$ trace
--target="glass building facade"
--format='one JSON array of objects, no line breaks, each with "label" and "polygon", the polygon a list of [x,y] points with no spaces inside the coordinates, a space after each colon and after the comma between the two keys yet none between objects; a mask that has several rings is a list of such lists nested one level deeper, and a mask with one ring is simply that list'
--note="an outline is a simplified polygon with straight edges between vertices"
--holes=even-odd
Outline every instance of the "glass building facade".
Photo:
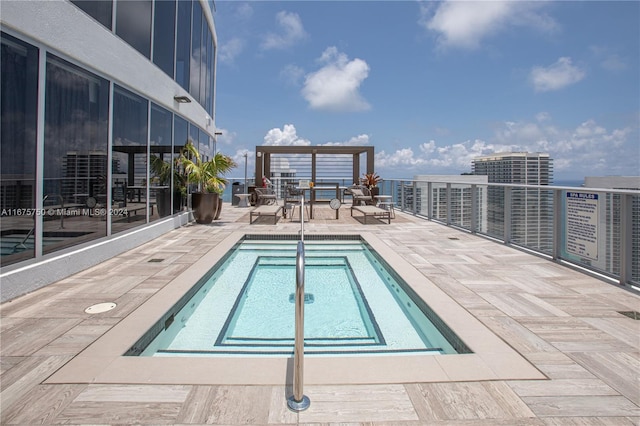
[{"label": "glass building facade", "polygon": [[[187,209],[188,191],[177,160],[182,147],[190,138],[206,160],[215,152],[215,83],[216,41],[211,2],[194,0],[112,0],[43,2],[44,8],[58,8],[65,17],[78,23],[74,31],[86,31],[77,43],[85,47],[71,52],[53,31],[64,32],[68,25],[43,11],[52,36],[48,38],[19,23],[35,19],[33,2],[11,2],[3,7],[1,32],[0,153],[1,267],[12,265],[144,226]],[[134,75],[129,79],[111,72],[98,62],[92,63],[92,52],[102,49],[103,45],[118,47],[104,52],[125,67],[133,62],[143,64],[142,77]],[[141,84],[147,73],[157,86],[165,87],[170,96],[155,93]],[[178,104],[173,96],[186,96],[192,104]]]}]

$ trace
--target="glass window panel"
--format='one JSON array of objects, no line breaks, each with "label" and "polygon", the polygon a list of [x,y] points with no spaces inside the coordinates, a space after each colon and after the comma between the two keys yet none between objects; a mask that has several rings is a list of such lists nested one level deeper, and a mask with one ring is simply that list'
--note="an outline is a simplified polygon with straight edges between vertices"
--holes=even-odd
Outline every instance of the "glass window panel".
[{"label": "glass window panel", "polygon": [[190,47],[191,43],[191,15],[192,1],[178,1],[178,11],[176,43],[176,73],[175,78],[176,82],[186,90],[189,90],[190,65],[191,51]]},{"label": "glass window panel", "polygon": [[147,155],[147,119],[148,101],[116,85],[114,93],[113,112],[112,187],[112,232],[116,233],[146,222],[146,205],[147,175],[146,171]]},{"label": "glass window panel", "polygon": [[202,54],[203,54],[201,45],[202,35],[202,9],[199,2],[193,2],[192,28],[191,55],[190,93],[196,101],[200,102],[200,78]]},{"label": "glass window panel", "polygon": [[174,147],[173,152],[174,166],[177,166],[178,170],[172,177],[174,192],[179,192],[181,197],[178,203],[176,202],[174,193],[174,213],[182,211],[186,205],[187,188],[186,183],[186,179],[177,160],[183,147],[188,139],[188,125],[187,121],[174,114]]},{"label": "glass window panel", "polygon": [[112,29],[112,18],[113,0],[71,0],[71,2],[84,11],[110,30]]},{"label": "glass window panel", "polygon": [[2,249],[0,260],[0,267],[34,257],[33,215],[23,214],[23,209],[35,209],[35,174],[38,72],[38,49],[2,32],[1,39],[0,68],[0,204],[3,213],[0,221],[0,241]]},{"label": "glass window panel", "polygon": [[151,0],[118,0],[116,10],[116,34],[146,57],[150,59],[151,45],[151,34],[152,4]]},{"label": "glass window panel", "polygon": [[155,2],[154,19],[154,33],[153,56],[153,62],[157,65],[168,75],[173,78],[174,76],[174,60],[175,28],[176,4],[175,0],[163,0]]},{"label": "glass window panel", "polygon": [[203,15],[202,20],[202,27],[201,50],[200,75],[199,102],[206,110],[206,80],[208,75],[207,71],[209,60],[209,44],[210,34],[208,26],[205,18]]},{"label": "glass window panel", "polygon": [[106,235],[106,220],[100,209],[106,208],[107,191],[108,107],[109,85],[108,81],[50,54],[47,59],[45,105],[44,164],[44,208],[58,212],[44,217],[43,230],[43,252],[47,253],[98,238]]},{"label": "glass window panel", "polygon": [[207,133],[200,129],[199,132],[199,150],[202,156],[203,161],[207,161],[212,158],[210,144],[210,139]]},{"label": "glass window panel", "polygon": [[[149,160],[150,170],[150,202],[155,207],[150,217],[152,221],[172,214],[171,203],[172,193],[171,189],[172,175],[174,169],[172,161],[172,113],[158,105],[152,104],[151,111],[150,144],[150,156]],[[176,198],[178,202],[181,196],[178,194]]]},{"label": "glass window panel", "polygon": [[213,66],[214,62],[214,51],[213,38],[210,30],[208,30],[207,49],[207,53],[205,91],[205,110],[208,112],[209,116],[213,117],[212,105],[213,91],[213,82],[214,70]]}]

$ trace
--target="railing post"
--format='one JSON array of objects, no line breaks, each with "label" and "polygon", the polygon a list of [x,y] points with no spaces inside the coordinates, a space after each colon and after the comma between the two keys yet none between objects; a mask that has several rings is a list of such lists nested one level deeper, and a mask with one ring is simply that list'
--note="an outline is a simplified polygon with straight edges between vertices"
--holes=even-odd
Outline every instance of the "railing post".
[{"label": "railing post", "polygon": [[511,243],[511,225],[512,217],[511,219],[512,205],[512,194],[511,189],[513,189],[509,186],[504,188],[504,200],[503,221],[504,225],[503,234],[504,243],[508,245]]},{"label": "railing post", "polygon": [[433,189],[433,183],[428,181],[427,186],[427,217],[429,220],[433,220],[433,196],[434,198]]},{"label": "railing post", "polygon": [[446,185],[446,203],[447,207],[446,214],[446,224],[451,227],[452,221],[452,210],[451,205],[452,201],[451,192],[451,183],[447,182]]},{"label": "railing post", "polygon": [[552,251],[553,259],[557,261],[561,259],[561,250],[562,234],[564,231],[563,222],[566,227],[566,217],[562,213],[562,195],[563,191],[560,189],[555,189],[553,196],[553,209],[554,213],[553,228],[553,246]]},{"label": "railing post", "polygon": [[632,280],[632,233],[633,229],[632,218],[632,194],[621,194],[620,198],[620,279],[619,284],[626,287]]},{"label": "railing post", "polygon": [[471,191],[470,197],[471,207],[470,205],[471,211],[471,215],[470,232],[475,234],[477,232],[478,214],[479,211],[478,206],[478,193],[477,195],[478,188],[476,184],[472,184],[470,189]]}]

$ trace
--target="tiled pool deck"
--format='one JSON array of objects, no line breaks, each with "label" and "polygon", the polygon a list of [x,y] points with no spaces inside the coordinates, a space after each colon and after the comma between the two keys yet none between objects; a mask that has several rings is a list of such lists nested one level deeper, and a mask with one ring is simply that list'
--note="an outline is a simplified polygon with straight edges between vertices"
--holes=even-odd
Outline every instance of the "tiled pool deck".
[{"label": "tiled pool deck", "polygon": [[[286,409],[286,398],[290,393],[290,363],[287,359],[227,361],[210,365],[211,360],[170,364],[117,357],[126,333],[136,334],[143,321],[166,302],[173,287],[209,256],[214,256],[233,233],[296,233],[300,223],[248,224],[248,210],[224,205],[222,219],[209,226],[188,225],[115,258],[28,295],[0,305],[0,423],[24,425],[45,424],[294,424],[298,423],[520,425],[640,425],[640,322],[621,315],[617,311],[640,311],[640,297],[612,285],[541,258],[467,233],[400,213],[391,225],[358,222],[344,208],[338,221],[318,210],[315,219],[305,224],[306,233],[369,233],[400,263],[411,264],[428,303],[435,303],[449,322],[467,318],[454,326],[476,353],[472,356],[379,358],[375,360],[307,359],[305,393],[312,400],[309,410],[296,414]],[[88,305],[113,301],[118,307],[108,312],[90,315],[84,312]]]}]

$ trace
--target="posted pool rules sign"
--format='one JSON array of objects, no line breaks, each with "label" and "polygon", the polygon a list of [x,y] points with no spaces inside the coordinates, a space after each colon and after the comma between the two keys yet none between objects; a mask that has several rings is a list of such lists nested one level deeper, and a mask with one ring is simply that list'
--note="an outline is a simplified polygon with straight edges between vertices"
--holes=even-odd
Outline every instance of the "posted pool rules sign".
[{"label": "posted pool rules sign", "polygon": [[582,192],[578,192],[568,191],[566,195],[566,252],[593,260],[598,260],[598,246],[597,242],[598,226],[598,194]]}]

